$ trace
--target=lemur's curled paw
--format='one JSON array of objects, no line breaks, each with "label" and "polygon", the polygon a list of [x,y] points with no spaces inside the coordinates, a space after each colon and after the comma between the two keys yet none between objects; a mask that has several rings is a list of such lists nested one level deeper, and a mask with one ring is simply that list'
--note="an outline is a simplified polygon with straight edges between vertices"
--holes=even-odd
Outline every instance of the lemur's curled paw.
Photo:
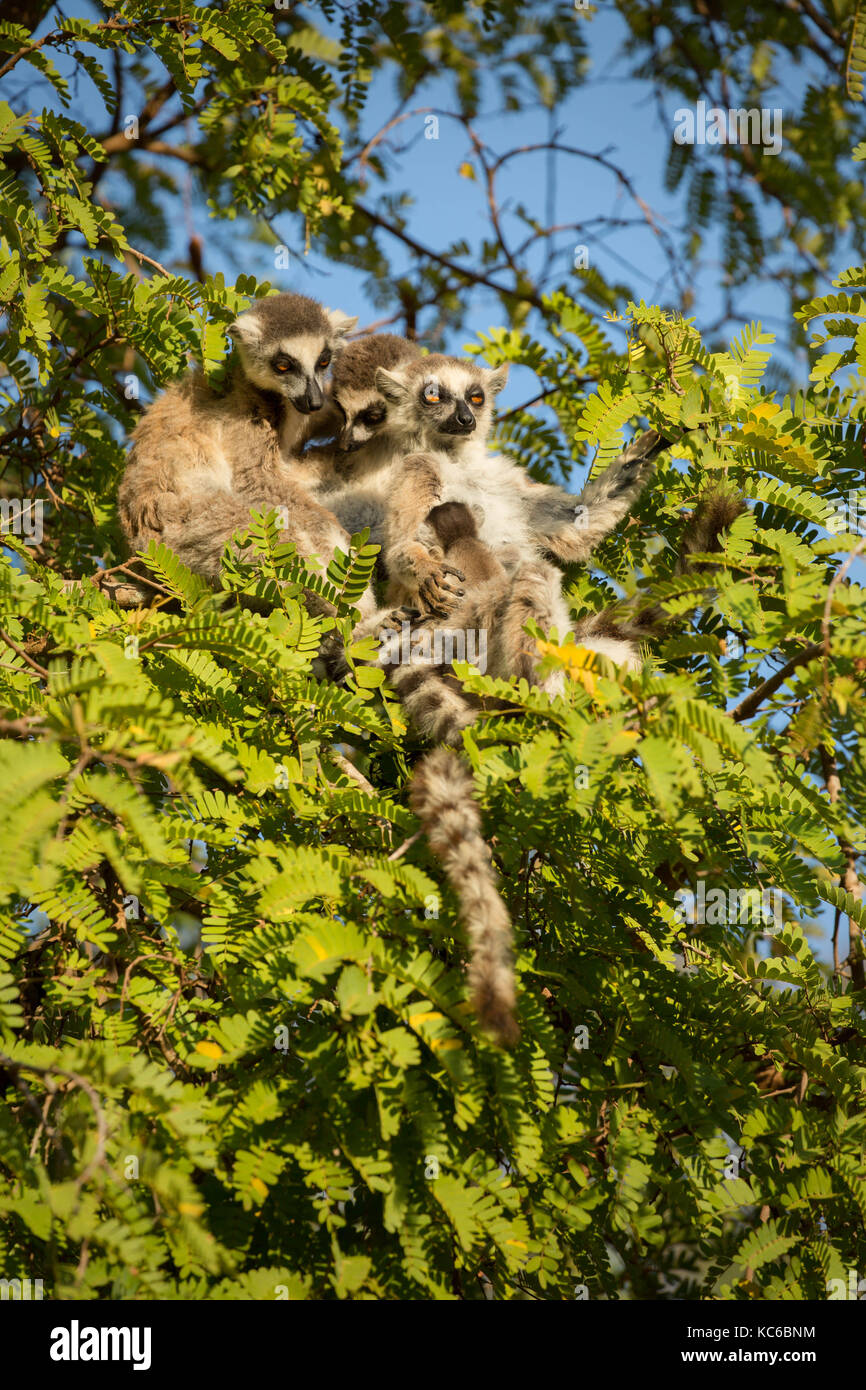
[{"label": "lemur's curled paw", "polygon": [[441,616],[431,611],[424,612],[418,608],[405,606],[390,610],[387,620],[391,628],[401,628],[404,623],[408,625],[411,633],[441,621]]},{"label": "lemur's curled paw", "polygon": [[461,586],[465,581],[464,573],[454,567],[439,561],[432,559],[423,566],[417,566],[416,575],[420,600],[426,609],[439,616],[445,616],[458,606],[465,593]]}]

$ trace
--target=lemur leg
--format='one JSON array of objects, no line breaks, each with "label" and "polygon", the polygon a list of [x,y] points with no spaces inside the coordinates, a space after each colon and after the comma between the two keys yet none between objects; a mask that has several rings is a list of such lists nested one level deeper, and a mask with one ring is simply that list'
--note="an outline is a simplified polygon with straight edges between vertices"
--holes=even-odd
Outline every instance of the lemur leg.
[{"label": "lemur leg", "polygon": [[[317,502],[306,489],[297,484],[288,484],[283,478],[249,503],[250,510],[263,511],[276,507],[286,518],[286,525],[278,532],[279,543],[294,543],[298,556],[324,579],[336,549],[349,552],[351,537],[331,511]],[[362,622],[375,619],[379,613],[377,599],[371,585],[356,600]],[[308,609],[312,614],[334,616],[336,611],[330,602],[306,588],[304,592]]]},{"label": "lemur leg", "polygon": [[[252,558],[252,549],[235,543],[232,538],[249,527],[252,511],[267,511],[274,507],[285,508],[288,524],[279,531],[279,543],[293,543],[301,557],[323,577],[335,549],[349,550],[350,538],[331,513],[317,504],[302,488],[282,486],[277,494],[266,490],[259,496],[246,499],[229,494],[213,496],[205,508],[190,506],[183,514],[182,523],[168,526],[158,535],[189,567],[213,581],[218,578],[223,551],[230,542],[241,558]],[[334,631],[323,636],[313,670],[317,677],[341,678],[348,669],[341,636]],[[358,600],[360,619],[355,631],[367,625],[377,626],[381,618],[389,616],[389,610],[379,610],[373,589],[369,586]],[[336,616],[334,604],[310,589],[304,589],[304,599],[309,612],[317,616]],[[297,516],[304,518],[300,525],[293,520]]]},{"label": "lemur leg", "polygon": [[642,664],[638,643],[622,635],[612,619],[608,610],[603,609],[598,613],[586,616],[572,624],[572,631],[578,644],[609,659],[615,665],[630,671],[639,670]]},{"label": "lemur leg", "polygon": [[441,479],[435,455],[416,453],[408,456],[401,465],[390,503],[383,554],[384,564],[393,586],[392,592],[412,603],[418,598],[423,609],[444,615],[456,606],[463,594],[461,572],[445,562],[441,549],[433,549],[420,537],[429,535],[429,529],[423,530],[426,516],[441,498]]},{"label": "lemur leg", "polygon": [[630,669],[636,669],[641,665],[636,644],[625,639],[606,621],[603,613],[573,621],[563,594],[561,572],[545,561],[523,563],[506,586],[500,586],[500,592],[488,615],[489,630],[488,649],[490,653],[489,674],[507,679],[511,676],[525,679],[552,697],[563,693],[567,680],[565,670],[553,670],[542,676],[538,669],[543,659],[533,638],[523,630],[530,620],[547,633],[554,629],[561,644],[572,631],[578,644]]},{"label": "lemur leg", "polygon": [[561,693],[564,688],[564,672],[560,671],[541,677],[538,668],[543,658],[534,639],[523,630],[529,621],[533,621],[546,633],[555,628],[560,641],[564,641],[571,624],[570,615],[562,593],[562,577],[559,571],[545,561],[538,560],[523,563],[504,585],[500,585],[488,612],[488,650],[490,654],[489,675],[506,679],[512,676],[523,679],[553,695]]},{"label": "lemur leg", "polygon": [[[173,497],[170,519],[163,521],[158,530],[139,540],[142,547],[150,539],[162,540],[193,570],[212,580],[218,576],[223,552],[236,533],[249,529],[252,511],[263,512],[276,508],[285,511],[286,523],[278,533],[280,543],[294,543],[299,555],[307,559],[318,572],[324,573],[336,546],[348,549],[349,537],[332,514],[320,506],[302,488],[290,488],[283,487],[276,494],[264,489],[261,494],[246,496],[228,492],[213,492],[204,504],[199,498]],[[252,554],[251,548],[234,544],[235,552],[245,557]]]},{"label": "lemur leg", "polygon": [[584,617],[574,622],[562,593],[560,572],[544,562],[523,565],[515,576],[507,605],[499,620],[502,652],[497,657],[497,665],[502,662],[504,669],[490,672],[496,675],[517,674],[552,696],[563,693],[567,680],[565,671],[555,670],[540,678],[537,668],[542,658],[532,638],[521,630],[530,618],[546,633],[555,628],[561,644],[572,633],[578,645],[603,656],[628,670],[638,670],[641,664],[638,644],[612,622],[606,611]]},{"label": "lemur leg", "polygon": [[588,482],[580,494],[574,496],[556,487],[533,484],[526,486],[528,514],[533,538],[540,548],[561,562],[584,562],[594,549],[629,512],[652,475],[652,460],[670,443],[654,431],[648,431],[632,442],[604,472]]}]

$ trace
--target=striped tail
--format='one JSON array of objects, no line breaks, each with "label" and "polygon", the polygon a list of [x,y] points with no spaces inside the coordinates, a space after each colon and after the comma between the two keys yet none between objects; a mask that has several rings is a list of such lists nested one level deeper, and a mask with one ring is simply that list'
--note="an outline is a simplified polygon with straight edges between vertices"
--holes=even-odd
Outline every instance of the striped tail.
[{"label": "striped tail", "polygon": [[743,499],[732,490],[718,487],[700,498],[682,539],[676,573],[682,573],[706,569],[711,571],[714,567],[712,561],[693,561],[692,556],[699,553],[718,554],[722,552],[721,536],[738,517],[746,511],[746,505]]},{"label": "striped tail", "polygon": [[474,722],[477,712],[462,689],[461,683],[450,669],[450,663],[432,661],[428,658],[416,657],[405,663],[383,661],[389,684],[400,700],[409,720],[419,733],[434,742],[452,745],[460,745],[462,729]]},{"label": "striped tail", "polygon": [[[579,620],[572,628],[579,643],[611,657],[617,663],[634,670],[640,665],[639,646],[648,639],[662,637],[672,622],[661,604],[652,602],[641,607],[639,600],[632,599],[602,609]],[[708,591],[712,586],[712,573],[719,565],[711,559],[696,560],[695,555],[720,555],[723,550],[723,534],[746,509],[745,501],[732,491],[719,488],[703,494],[682,536],[674,576],[706,574]]]},{"label": "striped tail", "polygon": [[475,1011],[483,1028],[501,1045],[512,1046],[520,1036],[514,1013],[516,996],[512,951],[512,927],[508,912],[499,892],[491,852],[481,833],[481,818],[469,770],[453,750],[438,747],[423,757],[416,766],[410,788],[410,805],[423,825],[432,852],[440,862],[459,903],[460,917],[470,944],[469,980]]}]

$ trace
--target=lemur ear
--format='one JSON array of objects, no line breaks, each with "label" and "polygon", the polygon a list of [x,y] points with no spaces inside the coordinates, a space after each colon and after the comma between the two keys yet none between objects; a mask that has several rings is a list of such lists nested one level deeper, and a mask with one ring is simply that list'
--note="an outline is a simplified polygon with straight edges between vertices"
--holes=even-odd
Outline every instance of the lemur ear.
[{"label": "lemur ear", "polygon": [[487,379],[487,384],[490,391],[493,395],[498,395],[505,386],[507,382],[509,373],[509,365],[504,363],[497,368],[489,372]]},{"label": "lemur ear", "polygon": [[339,310],[326,309],[325,312],[330,322],[331,330],[335,337],[344,338],[354,330],[358,323],[358,316],[350,316]]},{"label": "lemur ear", "polygon": [[236,342],[252,343],[260,339],[262,330],[260,321],[254,313],[247,311],[239,316],[233,323],[228,326],[227,332],[229,337]]},{"label": "lemur ear", "polygon": [[387,401],[394,403],[398,402],[405,396],[406,389],[402,381],[383,367],[379,367],[376,372],[375,379],[376,388]]}]

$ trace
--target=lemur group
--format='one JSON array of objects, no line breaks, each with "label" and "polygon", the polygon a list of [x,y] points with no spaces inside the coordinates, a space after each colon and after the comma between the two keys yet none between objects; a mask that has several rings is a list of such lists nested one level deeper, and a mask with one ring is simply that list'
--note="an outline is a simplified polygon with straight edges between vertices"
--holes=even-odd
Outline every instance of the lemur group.
[{"label": "lemur group", "polygon": [[[653,459],[670,443],[653,430],[642,434],[578,494],[532,480],[522,467],[489,447],[495,399],[506,383],[508,368],[420,350],[417,344],[391,333],[350,338],[358,320],[297,293],[281,293],[258,300],[228,327],[235,349],[224,389],[215,391],[196,369],[158,395],[135,427],[119,495],[120,520],[133,553],[160,540],[194,572],[215,581],[226,545],[249,525],[251,512],[278,509],[282,536],[314,570],[324,573],[337,547],[348,552],[351,536],[365,528],[377,546],[386,606],[381,608],[372,584],[360,599],[353,640],[407,623],[436,632],[485,631],[488,676],[520,677],[554,695],[562,693],[563,671],[547,672],[527,625],[533,622],[631,669],[639,665],[638,633],[604,611],[574,623],[565,600],[561,564],[587,561],[596,545],[626,516],[651,476]],[[510,918],[501,897],[468,766],[456,750],[481,708],[446,663],[430,658],[431,643],[412,644],[408,661],[384,646],[380,660],[412,726],[436,746],[415,764],[409,799],[457,896],[469,948],[469,982],[478,1023],[495,1042],[510,1046],[519,1039]],[[715,534],[697,543],[709,549],[740,506],[717,498],[709,509]],[[320,666],[334,680],[347,673],[340,647],[326,636]],[[333,612],[322,598],[308,591],[311,612]]]}]

